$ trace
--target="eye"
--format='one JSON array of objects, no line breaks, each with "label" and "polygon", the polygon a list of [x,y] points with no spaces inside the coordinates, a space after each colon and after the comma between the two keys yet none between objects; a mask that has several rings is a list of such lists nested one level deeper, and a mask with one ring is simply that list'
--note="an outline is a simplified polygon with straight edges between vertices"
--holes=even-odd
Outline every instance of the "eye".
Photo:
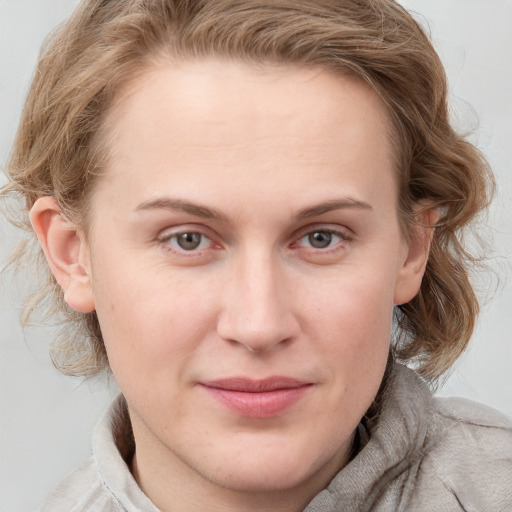
[{"label": "eye", "polygon": [[198,233],[182,233],[175,236],[176,240],[176,244],[182,249],[188,251],[198,249],[203,241],[203,236]]},{"label": "eye", "polygon": [[327,249],[336,245],[347,238],[341,233],[335,231],[329,230],[316,230],[309,233],[304,236],[298,241],[298,245],[303,246],[310,247],[314,249]]},{"label": "eye", "polygon": [[332,244],[333,240],[333,233],[329,232],[322,231],[318,231],[307,235],[308,243],[313,247],[319,249],[327,248]]},{"label": "eye", "polygon": [[206,235],[198,232],[186,231],[166,236],[161,239],[161,243],[169,244],[171,250],[178,252],[192,252],[210,248],[213,243]]}]

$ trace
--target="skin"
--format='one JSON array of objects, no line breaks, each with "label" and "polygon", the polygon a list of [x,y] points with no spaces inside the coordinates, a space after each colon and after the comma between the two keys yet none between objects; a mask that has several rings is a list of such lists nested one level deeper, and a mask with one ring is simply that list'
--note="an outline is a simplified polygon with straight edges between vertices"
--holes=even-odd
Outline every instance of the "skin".
[{"label": "skin", "polygon": [[[157,66],[120,93],[106,125],[112,150],[107,168],[92,197],[92,221],[87,235],[63,218],[53,197],[39,198],[30,215],[51,267],[71,307],[83,312],[97,310],[112,370],[127,401],[137,446],[132,471],[141,487],[160,510],[267,510],[300,511],[348,461],[356,426],[375,397],[382,380],[389,349],[393,306],[409,301],[419,289],[427,258],[429,230],[421,228],[408,244],[401,235],[397,214],[397,187],[387,110],[373,91],[358,80],[311,68],[261,67],[213,60]],[[300,379],[310,384],[301,399],[281,413],[265,418],[242,417],[212,398],[201,384],[213,379],[241,376],[259,379],[278,375]],[[180,247],[179,233],[200,244]]]}]

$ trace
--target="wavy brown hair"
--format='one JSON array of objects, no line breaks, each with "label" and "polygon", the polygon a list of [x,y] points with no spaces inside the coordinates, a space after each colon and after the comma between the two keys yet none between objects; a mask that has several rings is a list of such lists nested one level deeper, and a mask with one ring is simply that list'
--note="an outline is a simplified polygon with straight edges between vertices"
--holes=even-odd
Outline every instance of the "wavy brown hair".
[{"label": "wavy brown hair", "polygon": [[[419,372],[432,382],[445,372],[463,351],[472,333],[479,306],[468,277],[475,259],[461,243],[461,232],[489,202],[493,186],[492,174],[480,152],[452,129],[449,120],[445,71],[426,34],[412,16],[394,0],[102,0],[84,0],[67,23],[56,30],[44,45],[27,99],[7,171],[9,180],[1,195],[18,197],[22,206],[12,218],[30,231],[26,214],[38,197],[55,196],[65,216],[87,231],[89,197],[101,176],[108,153],[108,137],[102,128],[118,91],[158,61],[218,56],[257,64],[314,66],[358,77],[368,83],[386,104],[392,123],[399,188],[399,216],[404,236],[411,236],[418,207],[437,208],[441,215],[434,232],[430,255],[419,295],[398,309],[398,333],[394,345],[395,357],[405,361],[415,361]],[[27,305],[23,320],[28,320],[38,305],[46,304],[46,315],[64,313],[63,329],[52,347],[53,363],[65,374],[92,376],[109,366],[96,314],[78,314],[64,303],[62,291],[40,257],[40,249],[34,244],[21,247],[12,259],[19,264],[31,255],[39,259],[45,284]]]}]

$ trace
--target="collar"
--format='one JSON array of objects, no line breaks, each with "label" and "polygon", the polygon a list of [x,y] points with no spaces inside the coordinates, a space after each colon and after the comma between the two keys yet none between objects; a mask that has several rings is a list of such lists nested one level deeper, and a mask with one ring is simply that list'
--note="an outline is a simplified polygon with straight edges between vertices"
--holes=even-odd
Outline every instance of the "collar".
[{"label": "collar", "polygon": [[[358,452],[347,466],[336,475],[327,488],[320,492],[310,503],[304,512],[330,511],[347,512],[355,510],[370,511],[375,501],[394,478],[410,467],[412,461],[420,457],[427,433],[427,421],[432,409],[432,395],[427,385],[414,371],[396,363],[390,363],[382,385],[374,405],[358,427],[357,436],[359,440]],[[134,442],[126,402],[123,396],[119,395],[106,412],[95,429],[93,437],[93,451],[102,480],[124,512],[159,512],[141,490],[130,472],[128,464],[134,453]]]},{"label": "collar", "polygon": [[367,442],[354,459],[337,474],[326,489],[320,492],[310,503],[304,512],[330,511],[347,512],[356,510],[366,512],[371,511],[375,502],[392,480],[409,468],[412,462],[421,457],[427,436],[428,419],[431,415],[433,405],[431,392],[426,383],[413,371],[406,367],[393,362],[378,396],[378,409],[370,421],[362,423],[367,435]]}]

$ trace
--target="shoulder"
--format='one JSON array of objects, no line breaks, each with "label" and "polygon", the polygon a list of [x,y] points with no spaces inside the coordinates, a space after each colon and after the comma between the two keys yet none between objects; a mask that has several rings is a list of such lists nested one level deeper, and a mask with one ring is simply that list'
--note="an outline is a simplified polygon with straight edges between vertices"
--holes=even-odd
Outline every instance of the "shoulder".
[{"label": "shoulder", "polygon": [[[395,446],[394,450],[402,460],[395,462],[397,476],[391,493],[396,501],[395,510],[419,510],[423,512],[456,511],[479,511],[512,512],[512,420],[503,414],[481,404],[460,398],[441,398],[433,396],[426,382],[408,368],[395,365],[383,404],[383,410],[375,435],[382,444]],[[381,510],[392,510],[385,507]]]},{"label": "shoulder", "polygon": [[492,408],[473,401],[461,398],[447,398],[433,397],[434,408],[437,413],[451,422],[467,426],[481,427],[494,429],[498,429],[510,434],[512,433],[512,419],[504,414]]},{"label": "shoulder", "polygon": [[478,403],[458,398],[435,398],[431,399],[433,407],[430,425],[430,432],[426,440],[422,465],[422,473],[426,474],[446,492],[452,494],[455,500],[460,503],[462,510],[488,510],[503,511],[512,510],[512,420],[499,412]]},{"label": "shoulder", "polygon": [[[446,454],[442,459],[462,459],[468,464],[476,464],[480,465],[488,463],[496,464],[502,461],[512,465],[512,419],[501,413],[482,404],[461,398],[444,398],[434,397],[432,423],[434,433],[432,451]],[[509,473],[512,479],[512,466],[509,466]]]},{"label": "shoulder", "polygon": [[105,487],[99,475],[95,460],[92,458],[77,470],[62,481],[47,497],[37,512],[78,512],[94,510],[96,512],[112,512],[121,510],[116,504],[111,495]]},{"label": "shoulder", "polygon": [[158,511],[138,486],[129,469],[128,462],[133,444],[132,432],[127,409],[124,398],[120,395],[110,406],[95,427],[92,444],[93,454],[89,461],[64,480],[58,486],[46,499],[37,512],[89,512],[154,511]]}]

